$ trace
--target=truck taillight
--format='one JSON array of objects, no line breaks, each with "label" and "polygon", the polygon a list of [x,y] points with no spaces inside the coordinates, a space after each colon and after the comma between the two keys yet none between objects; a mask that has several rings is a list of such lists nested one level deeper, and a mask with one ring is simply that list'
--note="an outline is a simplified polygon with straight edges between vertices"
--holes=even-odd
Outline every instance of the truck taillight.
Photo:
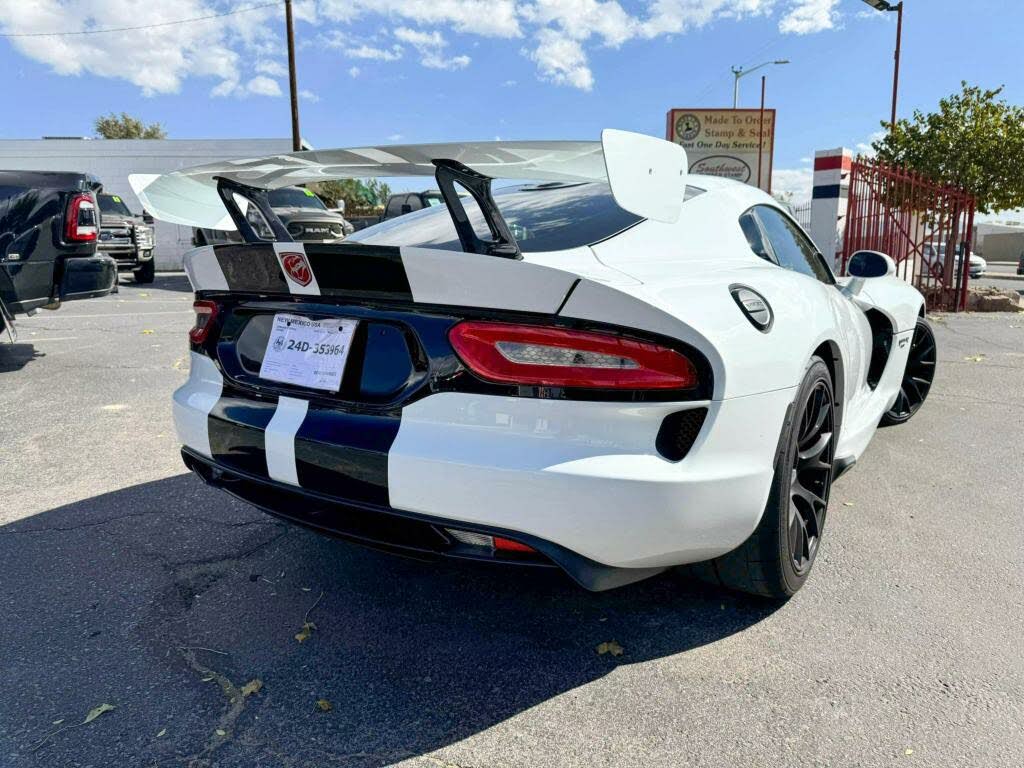
[{"label": "truck taillight", "polygon": [[77,193],[69,200],[66,213],[64,239],[68,242],[87,242],[97,240],[98,226],[95,201],[90,194]]},{"label": "truck taillight", "polygon": [[194,326],[189,332],[190,341],[195,344],[200,344],[204,342],[208,336],[218,312],[217,303],[210,301],[198,300],[194,302],[193,307],[196,316]]},{"label": "truck taillight", "polygon": [[692,389],[698,385],[697,371],[691,360],[679,352],[660,345],[602,333],[547,327],[490,322],[465,321],[453,327],[449,333],[449,338],[457,354],[470,370],[488,381],[539,386],[617,389]]}]

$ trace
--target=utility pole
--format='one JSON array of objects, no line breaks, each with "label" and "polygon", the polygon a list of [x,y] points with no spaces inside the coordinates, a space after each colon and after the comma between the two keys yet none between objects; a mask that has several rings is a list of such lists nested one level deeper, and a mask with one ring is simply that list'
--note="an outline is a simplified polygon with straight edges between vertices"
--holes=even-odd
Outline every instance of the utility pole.
[{"label": "utility pole", "polygon": [[296,67],[294,37],[292,6],[291,0],[285,0],[286,31],[289,73],[290,99],[291,113],[292,145],[293,151],[301,151],[301,146],[298,106]]}]

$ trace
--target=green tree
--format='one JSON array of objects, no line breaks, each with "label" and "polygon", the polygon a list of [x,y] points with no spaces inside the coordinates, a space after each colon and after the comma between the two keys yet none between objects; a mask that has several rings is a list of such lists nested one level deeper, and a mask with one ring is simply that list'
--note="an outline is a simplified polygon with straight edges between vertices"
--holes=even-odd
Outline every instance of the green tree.
[{"label": "green tree", "polygon": [[926,114],[916,110],[911,120],[901,119],[887,135],[872,143],[878,158],[884,162],[914,170],[933,180],[967,190],[975,198],[978,211],[984,213],[1024,207],[1024,109],[997,98],[1004,88],[989,90],[962,83],[960,92],[940,100],[938,110]]},{"label": "green tree", "polygon": [[368,215],[383,206],[391,191],[387,184],[377,179],[369,179],[365,181],[357,179],[343,179],[316,183],[310,185],[314,192],[330,207],[336,207],[339,200],[344,200],[346,213],[356,215],[364,213]]},{"label": "green tree", "polygon": [[122,112],[119,116],[113,113],[96,118],[94,125],[95,132],[100,138],[109,139],[164,139],[168,136],[160,123],[153,123],[146,125],[140,120]]}]

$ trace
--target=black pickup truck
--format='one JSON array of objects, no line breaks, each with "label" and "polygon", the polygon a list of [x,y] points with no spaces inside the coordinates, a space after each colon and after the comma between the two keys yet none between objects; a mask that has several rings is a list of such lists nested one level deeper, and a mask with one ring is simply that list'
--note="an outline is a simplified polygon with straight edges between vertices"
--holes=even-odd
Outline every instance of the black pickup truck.
[{"label": "black pickup truck", "polygon": [[0,328],[14,338],[14,314],[33,314],[40,308],[57,309],[63,301],[109,295],[116,279],[116,264],[111,258],[96,252],[99,227],[96,192],[100,187],[99,180],[90,175],[74,172],[0,171]]},{"label": "black pickup truck", "polygon": [[152,283],[155,276],[153,256],[154,236],[153,227],[146,223],[145,217],[134,214],[120,196],[101,192],[97,195],[100,212],[100,228],[98,250],[112,257],[116,262],[119,271],[132,271],[136,283]]}]

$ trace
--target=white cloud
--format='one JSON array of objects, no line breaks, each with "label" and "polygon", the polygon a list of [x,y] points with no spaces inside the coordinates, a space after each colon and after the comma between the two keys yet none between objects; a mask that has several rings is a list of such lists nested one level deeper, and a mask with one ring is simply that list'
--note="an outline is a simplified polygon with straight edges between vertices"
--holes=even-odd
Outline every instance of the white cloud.
[{"label": "white cloud", "polygon": [[873,157],[876,153],[872,146],[873,142],[878,141],[885,137],[887,131],[884,129],[879,129],[871,134],[866,141],[856,143],[854,147],[854,154]]},{"label": "white cloud", "polygon": [[298,94],[300,99],[302,99],[311,103],[316,103],[320,101],[320,97],[312,91],[305,89],[301,89]]},{"label": "white cloud", "polygon": [[777,194],[782,192],[795,206],[810,201],[813,183],[813,170],[809,168],[783,169],[775,168],[772,173],[772,191]]},{"label": "white cloud", "polygon": [[364,44],[356,47],[345,49],[345,55],[351,58],[370,60],[376,60],[388,62],[397,60],[402,58],[403,52],[401,46],[395,45],[388,49],[380,48]]},{"label": "white cloud", "polygon": [[260,75],[250,79],[246,86],[246,90],[249,94],[268,96],[282,96],[282,91],[277,81],[269,77]]},{"label": "white cloud", "polygon": [[432,26],[447,25],[456,31],[492,37],[519,37],[521,33],[515,0],[322,0],[320,10],[327,18],[347,21],[357,17],[374,14],[402,18],[421,25]]},{"label": "white cloud", "polygon": [[[174,35],[161,28],[97,34],[8,38],[10,44],[23,55],[50,66],[55,73],[63,75],[90,74],[108,78],[124,79],[138,86],[145,95],[178,92],[183,80],[190,77],[214,78],[230,87],[240,81],[244,54],[260,43],[260,35],[250,32],[249,25],[264,25],[275,11],[267,9],[225,18],[218,23],[199,22],[174,26]],[[83,30],[89,27],[130,26],[156,24],[215,13],[215,9],[200,0],[179,0],[173,3],[138,3],[131,0],[34,0],[30,2],[0,2],[0,31],[20,34]]]},{"label": "white cloud", "polygon": [[348,69],[348,73],[352,78],[356,78],[361,74],[361,69],[357,66],[353,66]]},{"label": "white cloud", "polygon": [[256,62],[254,68],[256,72],[262,74],[274,77],[283,77],[287,75],[288,71],[286,66],[280,62],[274,60],[262,59]]},{"label": "white cloud", "polygon": [[398,27],[394,32],[396,38],[414,47],[420,55],[422,65],[429,68],[438,69],[461,69],[469,65],[471,58],[465,55],[458,55],[447,59],[444,55],[444,50],[447,45],[446,39],[436,30],[429,32],[402,27]]},{"label": "white cloud", "polygon": [[840,0],[797,0],[779,22],[779,30],[783,33],[788,33],[800,35],[814,33],[834,28],[837,18],[836,6]]},{"label": "white cloud", "polygon": [[401,141],[404,137],[402,134],[396,133],[387,137],[387,140],[391,142],[396,142]]},{"label": "white cloud", "polygon": [[[804,35],[837,27],[839,0],[642,0],[430,0],[294,0],[299,43],[337,49],[348,59],[395,63],[413,48],[424,67],[451,70],[467,67],[471,57],[449,51],[450,33],[460,34],[459,46],[478,47],[481,38],[529,39],[520,50],[535,63],[540,79],[587,91],[596,85],[588,56],[596,48],[614,49],[644,40],[680,34],[717,22],[777,14],[780,33]],[[64,75],[88,74],[131,81],[147,95],[176,92],[187,78],[209,78],[213,96],[280,93],[275,79],[286,75],[281,59],[281,7],[270,7],[218,18],[167,27],[86,35],[8,38],[14,49]],[[162,3],[143,3],[138,0],[0,0],[0,30],[9,34],[84,30],[103,26],[160,24],[207,16],[229,9],[235,0],[180,0]],[[356,37],[350,26],[356,19],[379,30]],[[349,76],[359,76],[359,67],[351,67]]]},{"label": "white cloud", "polygon": [[538,34],[538,43],[536,48],[527,55],[537,64],[540,76],[557,84],[572,86],[585,91],[591,90],[595,81],[588,64],[586,55],[580,43],[550,29],[542,29]]}]

